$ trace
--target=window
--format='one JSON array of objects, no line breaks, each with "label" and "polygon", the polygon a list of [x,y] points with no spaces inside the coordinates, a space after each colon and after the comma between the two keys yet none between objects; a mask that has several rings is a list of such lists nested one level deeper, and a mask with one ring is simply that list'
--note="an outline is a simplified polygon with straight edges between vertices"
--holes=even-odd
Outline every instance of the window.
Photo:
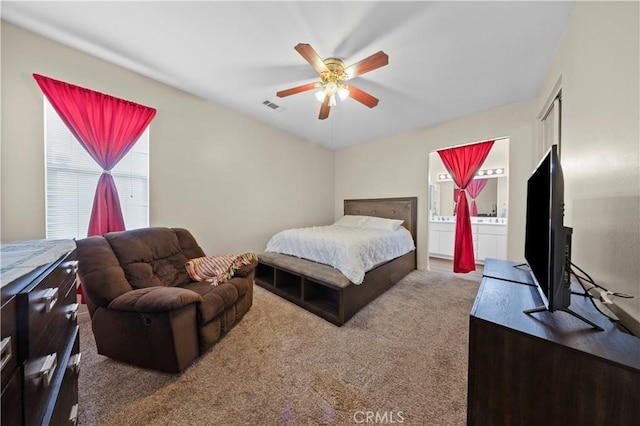
[{"label": "window", "polygon": [[[86,238],[96,188],[102,169],[89,155],[72,134],[45,97],[45,152],[46,204],[46,235],[47,239],[74,238]],[[126,229],[132,229],[149,226],[149,184],[148,180],[149,172],[148,162],[149,130],[148,127],[129,152],[114,168],[111,173],[114,179],[118,192]]]}]

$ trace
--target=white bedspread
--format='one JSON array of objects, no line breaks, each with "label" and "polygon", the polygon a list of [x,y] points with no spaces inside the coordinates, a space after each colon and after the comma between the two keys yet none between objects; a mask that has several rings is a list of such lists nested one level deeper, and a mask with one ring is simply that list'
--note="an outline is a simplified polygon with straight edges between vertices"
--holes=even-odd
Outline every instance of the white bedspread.
[{"label": "white bedspread", "polygon": [[329,265],[337,269],[351,281],[355,284],[362,284],[365,272],[377,265],[403,255],[416,248],[410,233],[406,228],[402,227],[396,231],[347,227],[335,225],[329,225],[285,230],[274,235],[267,244],[266,251],[290,255]]}]

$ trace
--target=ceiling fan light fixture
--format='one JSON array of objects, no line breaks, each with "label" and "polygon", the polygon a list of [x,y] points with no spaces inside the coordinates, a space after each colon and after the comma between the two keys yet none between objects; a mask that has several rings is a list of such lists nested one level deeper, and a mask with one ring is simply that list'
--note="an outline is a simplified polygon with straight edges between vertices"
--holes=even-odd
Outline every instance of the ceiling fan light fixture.
[{"label": "ceiling fan light fixture", "polygon": [[332,107],[335,106],[336,106],[336,101],[335,94],[331,94],[329,98],[329,102],[328,105]]},{"label": "ceiling fan light fixture", "polygon": [[341,85],[338,90],[338,94],[340,99],[343,101],[348,97],[350,92],[349,91],[348,87],[344,85]]},{"label": "ceiling fan light fixture", "polygon": [[334,96],[338,89],[338,84],[337,86],[336,82],[331,81],[326,84],[325,89],[326,93],[330,96]]},{"label": "ceiling fan light fixture", "polygon": [[325,91],[322,89],[315,92],[315,96],[318,101],[319,102],[323,102],[325,95]]}]

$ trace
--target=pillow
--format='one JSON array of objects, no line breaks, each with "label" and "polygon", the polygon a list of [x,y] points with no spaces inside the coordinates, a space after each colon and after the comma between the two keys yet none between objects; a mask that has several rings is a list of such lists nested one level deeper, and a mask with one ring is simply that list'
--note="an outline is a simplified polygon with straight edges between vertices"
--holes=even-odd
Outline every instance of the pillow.
[{"label": "pillow", "polygon": [[401,227],[404,221],[403,220],[395,219],[382,218],[378,217],[366,216],[363,221],[361,225],[362,228],[377,229],[385,230],[396,231]]},{"label": "pillow", "polygon": [[192,280],[209,282],[213,285],[217,285],[227,281],[232,278],[236,270],[253,262],[257,262],[257,256],[251,252],[234,255],[213,255],[192,259],[186,262],[185,267]]},{"label": "pillow", "polygon": [[365,216],[353,215],[345,215],[333,224],[335,225],[347,227],[361,228],[363,223],[366,218]]}]

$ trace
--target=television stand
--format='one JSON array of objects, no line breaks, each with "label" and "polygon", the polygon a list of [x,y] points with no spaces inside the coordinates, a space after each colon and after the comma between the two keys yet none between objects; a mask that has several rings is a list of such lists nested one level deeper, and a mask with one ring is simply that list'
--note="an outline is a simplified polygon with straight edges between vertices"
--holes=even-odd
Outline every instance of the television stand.
[{"label": "television stand", "polygon": [[[530,274],[513,267],[514,262],[486,259],[483,277],[469,319],[468,382],[467,426],[506,425],[530,426],[597,425],[634,425],[640,418],[640,356],[640,338],[624,333],[598,312],[591,302],[584,297],[572,298],[572,311],[592,320],[605,331],[596,332],[572,315],[554,314],[541,311],[535,315],[525,315],[523,311],[542,302]],[[571,283],[577,289],[578,283]]]},{"label": "television stand", "polygon": [[[557,310],[567,313],[577,318],[590,325],[594,328],[599,331],[604,331],[604,329],[593,322],[589,320],[575,312],[567,308],[562,308]],[[523,313],[528,314],[528,315],[533,313],[540,312],[549,311],[545,306],[540,306],[538,307],[524,310]]]}]

